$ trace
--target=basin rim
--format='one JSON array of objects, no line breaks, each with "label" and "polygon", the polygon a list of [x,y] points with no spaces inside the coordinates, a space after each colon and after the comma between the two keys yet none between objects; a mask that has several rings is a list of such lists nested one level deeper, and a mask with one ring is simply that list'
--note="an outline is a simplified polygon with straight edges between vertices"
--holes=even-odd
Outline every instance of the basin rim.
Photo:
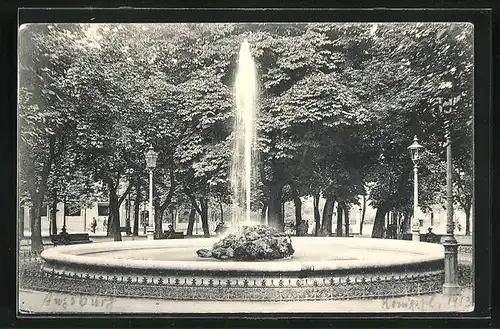
[{"label": "basin rim", "polygon": [[318,237],[292,237],[292,243],[297,250],[308,245],[311,241],[320,246],[354,248],[359,249],[397,251],[408,253],[408,257],[403,261],[399,259],[337,260],[317,260],[257,261],[220,261],[216,260],[206,261],[194,260],[178,261],[122,259],[85,256],[89,254],[107,251],[170,248],[206,248],[218,240],[214,238],[206,239],[197,239],[105,242],[79,245],[61,246],[45,250],[41,254],[47,265],[54,265],[70,268],[77,267],[132,271],[155,271],[172,272],[179,271],[202,272],[239,272],[249,274],[267,273],[271,272],[290,273],[307,271],[308,272],[358,270],[378,270],[395,267],[416,266],[442,262],[444,255],[444,249],[442,245],[419,242],[396,240],[357,238]]}]

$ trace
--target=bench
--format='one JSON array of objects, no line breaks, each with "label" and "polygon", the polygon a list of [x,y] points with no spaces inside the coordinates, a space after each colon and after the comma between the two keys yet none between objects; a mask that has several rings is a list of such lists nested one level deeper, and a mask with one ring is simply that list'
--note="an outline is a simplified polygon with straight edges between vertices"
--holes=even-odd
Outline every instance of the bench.
[{"label": "bench", "polygon": [[[446,235],[436,234],[431,235],[425,234],[419,234],[419,240],[420,242],[437,243],[441,243],[441,238]],[[404,233],[402,237],[403,240],[412,240],[412,234],[410,233]]]},{"label": "bench", "polygon": [[401,237],[402,237],[402,240],[411,241],[412,239],[412,233],[403,233]]},{"label": "bench", "polygon": [[164,231],[164,239],[184,239],[184,233],[182,232],[172,232]]},{"label": "bench", "polygon": [[215,229],[216,236],[217,235],[221,235],[225,233],[229,228],[230,227],[222,226]]},{"label": "bench", "polygon": [[60,245],[70,245],[77,244],[92,243],[92,242],[89,237],[89,233],[77,233],[73,234],[65,233],[61,233],[63,234],[51,235],[50,237],[51,241],[55,246]]},{"label": "bench", "polygon": [[130,227],[120,227],[120,232],[123,233],[127,233],[125,234],[130,235],[132,234],[131,229]]},{"label": "bench", "polygon": [[441,243],[441,237],[445,235],[435,234],[421,234],[420,236],[420,240],[421,242],[436,243]]}]

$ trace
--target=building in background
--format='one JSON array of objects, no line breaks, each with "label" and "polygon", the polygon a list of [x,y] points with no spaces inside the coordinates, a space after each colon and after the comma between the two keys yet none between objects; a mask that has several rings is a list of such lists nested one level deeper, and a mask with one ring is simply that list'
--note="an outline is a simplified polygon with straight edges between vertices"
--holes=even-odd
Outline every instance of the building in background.
[{"label": "building in background", "polygon": [[[65,203],[61,202],[57,204],[56,221],[58,234],[63,226],[65,216],[67,231],[71,233],[91,233],[93,219],[95,218],[97,223],[95,235],[106,235],[109,212],[109,202],[96,202],[89,206],[83,207],[77,202],[69,201]],[[421,212],[419,222],[422,234],[426,233],[428,228],[433,227],[434,234],[444,234],[446,230],[446,211],[441,205],[434,205],[431,210],[425,213]],[[163,229],[167,230],[168,224],[173,224],[174,230],[186,233],[188,224],[190,207],[174,207],[165,211],[163,218]],[[134,200],[125,199],[120,208],[120,226],[124,228],[128,227],[132,230],[134,226]],[[349,235],[358,235],[360,231],[360,225],[363,208],[359,205],[353,205],[349,213]],[[314,221],[313,198],[302,198],[302,218],[309,222],[308,234],[313,234],[315,228]],[[215,229],[222,216],[230,219],[230,207],[224,207],[224,215],[219,213],[217,209],[209,209],[209,233],[214,234]],[[367,203],[363,228],[363,235],[371,236],[376,210]],[[455,235],[465,235],[465,213],[457,207],[454,211],[455,224]],[[43,209],[41,218],[42,234],[47,237],[50,233],[50,205],[46,204]],[[19,207],[19,216],[24,218],[24,232],[27,237],[30,233],[29,205]],[[285,221],[295,223],[294,202],[286,202],[284,209]],[[139,235],[144,234],[144,219],[147,215],[147,203],[143,202],[140,206],[139,221]],[[386,228],[395,222],[399,230],[403,224],[392,211],[386,215]],[[203,235],[200,216],[196,213],[193,228],[193,235]],[[332,220],[332,233],[336,232],[337,214],[337,205],[335,205]],[[322,215],[325,200],[321,199],[319,204],[320,214]],[[471,216],[471,232],[473,232],[473,216]]]},{"label": "building in background", "polygon": [[[65,221],[68,233],[92,233],[92,222],[95,217],[97,223],[95,235],[105,235],[107,231],[107,227],[109,215],[109,202],[96,202],[86,207],[82,206],[77,202],[73,201],[69,201],[65,203],[60,201],[57,205],[56,217],[57,233],[60,233]],[[176,231],[181,231],[185,233],[187,229],[190,209],[174,209],[165,212],[163,218],[163,229],[166,230],[169,224],[173,224]],[[122,234],[126,234],[125,228],[130,226],[130,233],[133,229],[134,225],[134,201],[125,199],[120,207],[120,227],[122,227]],[[41,218],[42,236],[49,236],[51,228],[51,204],[45,204],[41,214]],[[24,223],[24,235],[29,237],[31,230],[29,216],[30,205],[20,206],[19,213],[19,218],[22,218]],[[144,235],[144,217],[148,217],[147,206],[147,201],[140,204],[139,223],[139,235]],[[196,212],[193,230],[193,235],[203,235],[200,216]],[[209,218],[209,229],[212,234],[220,218],[213,211]]]}]

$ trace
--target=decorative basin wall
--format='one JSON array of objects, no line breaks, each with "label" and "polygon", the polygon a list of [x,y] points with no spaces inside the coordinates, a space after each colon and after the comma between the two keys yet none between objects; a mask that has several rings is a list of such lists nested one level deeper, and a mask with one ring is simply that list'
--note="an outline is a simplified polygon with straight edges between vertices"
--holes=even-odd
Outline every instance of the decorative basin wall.
[{"label": "decorative basin wall", "polygon": [[295,252],[291,258],[271,261],[224,261],[196,257],[196,249],[210,248],[217,239],[192,239],[114,242],[56,247],[44,251],[41,256],[44,261],[40,280],[45,280],[63,291],[82,293],[94,293],[118,296],[163,298],[171,299],[246,300],[290,300],[360,298],[422,294],[440,291],[442,283],[444,250],[442,245],[419,242],[378,239],[323,237],[293,237],[292,242]]}]

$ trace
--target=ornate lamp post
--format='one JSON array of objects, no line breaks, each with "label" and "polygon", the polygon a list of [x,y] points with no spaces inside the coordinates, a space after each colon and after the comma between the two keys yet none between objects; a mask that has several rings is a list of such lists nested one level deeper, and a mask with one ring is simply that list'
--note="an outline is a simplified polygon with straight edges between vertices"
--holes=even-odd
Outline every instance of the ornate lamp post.
[{"label": "ornate lamp post", "polygon": [[418,164],[423,146],[418,143],[418,139],[416,135],[415,135],[413,144],[408,147],[410,153],[411,159],[414,165],[414,183],[413,214],[413,218],[411,227],[412,233],[412,241],[420,241],[419,232],[420,231],[418,217],[417,219],[418,213]]},{"label": "ornate lamp post", "polygon": [[66,221],[67,207],[67,196],[64,196],[63,203],[63,225],[61,229],[61,233],[63,234],[67,233]]},{"label": "ornate lamp post", "polygon": [[145,154],[146,166],[149,170],[149,212],[149,216],[147,234],[147,240],[154,240],[154,215],[153,210],[154,212],[153,201],[153,170],[155,169],[158,156],[158,153],[154,151],[153,147],[151,145],[148,150]]},{"label": "ornate lamp post", "polygon": [[362,209],[363,208],[359,207],[359,221],[360,233],[359,233],[361,237],[362,233],[362,224],[363,226],[362,219]]},{"label": "ornate lamp post", "polygon": [[[457,278],[458,274],[458,246],[457,241],[454,236],[454,231],[455,225],[453,219],[453,203],[452,180],[452,152],[451,143],[450,118],[453,107],[460,100],[460,96],[452,97],[451,96],[447,99],[439,99],[439,111],[445,115],[446,154],[447,172],[446,176],[447,186],[446,207],[447,213],[446,236],[443,242],[445,253],[445,278],[443,286],[443,293],[448,296],[457,295],[460,291]],[[445,92],[447,91],[449,96],[454,88],[453,78],[448,75],[443,78],[440,88]]]}]

